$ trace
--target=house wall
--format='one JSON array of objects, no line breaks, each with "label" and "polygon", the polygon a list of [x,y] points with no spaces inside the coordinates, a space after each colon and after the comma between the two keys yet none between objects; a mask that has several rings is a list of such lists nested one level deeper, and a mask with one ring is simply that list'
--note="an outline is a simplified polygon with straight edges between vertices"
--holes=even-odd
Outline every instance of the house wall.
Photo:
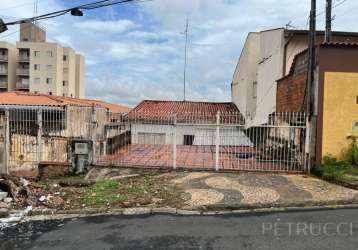
[{"label": "house wall", "polygon": [[261,39],[259,64],[258,69],[257,75],[258,80],[256,113],[254,121],[255,124],[262,124],[267,123],[268,119],[268,115],[275,111],[276,99],[276,80],[282,77],[283,60],[284,34],[284,29],[279,29],[261,33]]},{"label": "house wall", "polygon": [[291,74],[277,81],[276,102],[276,112],[302,112],[306,110],[306,104],[305,97],[307,78],[307,53],[304,53],[297,56],[296,61],[292,70]]},{"label": "house wall", "polygon": [[256,108],[256,92],[254,96],[253,87],[253,83],[257,81],[257,70],[259,58],[260,44],[260,33],[250,33],[248,36],[241,54],[240,57],[239,62],[235,70],[232,83],[232,100],[236,105],[245,118],[249,117],[250,115],[254,115]]},{"label": "house wall", "polygon": [[322,152],[322,156],[331,155],[340,159],[343,150],[351,143],[351,139],[347,138],[350,136],[358,136],[358,131],[353,131],[353,126],[355,122],[358,122],[358,106],[357,102],[358,90],[358,73],[325,72],[324,77],[323,125]]},{"label": "house wall", "polygon": [[[216,130],[216,126],[210,126],[198,125],[194,126],[186,125],[182,125],[178,124],[176,128],[176,135],[177,133],[176,142],[177,145],[184,145],[184,135],[194,135],[194,145],[215,145]],[[138,144],[138,133],[150,133],[165,134],[165,144],[173,144],[173,134],[174,129],[172,125],[159,125],[145,124],[135,123],[131,124],[131,128],[132,144]],[[220,129],[220,145],[235,146],[251,146],[252,144],[249,139],[242,130],[237,127],[225,127]]]}]

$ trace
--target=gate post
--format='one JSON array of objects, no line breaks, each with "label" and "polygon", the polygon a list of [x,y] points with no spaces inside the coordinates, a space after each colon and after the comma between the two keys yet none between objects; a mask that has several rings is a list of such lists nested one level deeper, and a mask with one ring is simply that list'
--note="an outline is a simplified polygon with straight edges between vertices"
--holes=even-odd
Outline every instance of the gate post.
[{"label": "gate post", "polygon": [[9,172],[10,166],[10,149],[11,145],[10,140],[10,118],[9,111],[6,107],[5,113],[5,117],[6,121],[5,126],[5,170],[6,174],[10,174],[10,170]]},{"label": "gate post", "polygon": [[173,142],[172,140],[173,144],[173,169],[175,170],[177,166],[176,164],[177,152],[177,141],[176,143],[177,135],[176,127],[177,125],[177,119],[176,115],[174,115],[173,124]]},{"label": "gate post", "polygon": [[218,171],[219,169],[219,161],[220,139],[220,112],[217,112],[216,119],[216,138],[215,145],[216,143],[215,154],[215,170]]},{"label": "gate post", "polygon": [[40,108],[37,112],[37,123],[38,127],[37,132],[37,159],[38,163],[40,163],[42,159],[42,142],[43,124],[42,111]]}]

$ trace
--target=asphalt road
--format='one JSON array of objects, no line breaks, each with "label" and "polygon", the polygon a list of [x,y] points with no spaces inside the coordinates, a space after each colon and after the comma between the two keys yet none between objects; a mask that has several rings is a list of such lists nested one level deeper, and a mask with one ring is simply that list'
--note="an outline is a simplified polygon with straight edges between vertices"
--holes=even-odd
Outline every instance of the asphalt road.
[{"label": "asphalt road", "polygon": [[0,249],[10,250],[15,249],[73,250],[130,249],[261,249],[287,250],[292,249],[302,250],[307,249],[331,249],[358,250],[358,209],[346,210],[312,211],[254,215],[189,216],[175,216],[163,215],[141,216],[104,216],[51,221],[31,222],[4,229],[0,231]]}]

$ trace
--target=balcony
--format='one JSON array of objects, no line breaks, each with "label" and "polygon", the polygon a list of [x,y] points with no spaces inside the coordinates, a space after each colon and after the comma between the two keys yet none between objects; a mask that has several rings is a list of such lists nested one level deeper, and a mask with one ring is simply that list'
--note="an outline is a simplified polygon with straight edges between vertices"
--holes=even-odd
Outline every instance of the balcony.
[{"label": "balcony", "polygon": [[0,68],[0,75],[7,75],[8,73],[8,69],[6,68]]},{"label": "balcony", "polygon": [[0,88],[7,88],[8,85],[6,81],[0,81]]},{"label": "balcony", "polygon": [[5,55],[1,54],[0,55],[0,61],[8,61],[8,56],[6,53]]},{"label": "balcony", "polygon": [[29,69],[19,68],[17,69],[16,70],[16,75],[29,75]]},{"label": "balcony", "polygon": [[29,62],[30,61],[30,57],[27,55],[19,55],[18,61],[21,62]]},{"label": "balcony", "polygon": [[23,78],[23,80],[16,83],[16,88],[20,90],[27,89],[29,89],[29,80],[24,80]]}]

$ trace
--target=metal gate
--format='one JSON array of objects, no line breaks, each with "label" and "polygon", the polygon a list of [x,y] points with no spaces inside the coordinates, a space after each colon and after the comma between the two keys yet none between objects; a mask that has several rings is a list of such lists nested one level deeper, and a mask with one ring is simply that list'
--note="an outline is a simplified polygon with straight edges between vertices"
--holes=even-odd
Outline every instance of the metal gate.
[{"label": "metal gate", "polygon": [[7,164],[6,157],[7,159],[6,152],[7,152],[6,145],[7,135],[6,137],[7,131],[7,121],[6,117],[5,112],[0,111],[0,173],[7,173]]},{"label": "metal gate", "polygon": [[[307,153],[305,149],[306,141],[306,115],[302,113],[276,113],[270,116],[266,124],[257,125],[244,119],[240,113],[220,113],[213,115],[200,113],[180,114],[169,114],[158,113],[153,115],[153,111],[150,116],[133,114],[108,119],[114,124],[107,125],[105,147],[112,149],[97,158],[96,164],[101,165],[121,166],[128,167],[185,169],[210,170],[239,170],[285,172],[307,172]],[[115,138],[121,138],[121,143],[116,142]]]}]

